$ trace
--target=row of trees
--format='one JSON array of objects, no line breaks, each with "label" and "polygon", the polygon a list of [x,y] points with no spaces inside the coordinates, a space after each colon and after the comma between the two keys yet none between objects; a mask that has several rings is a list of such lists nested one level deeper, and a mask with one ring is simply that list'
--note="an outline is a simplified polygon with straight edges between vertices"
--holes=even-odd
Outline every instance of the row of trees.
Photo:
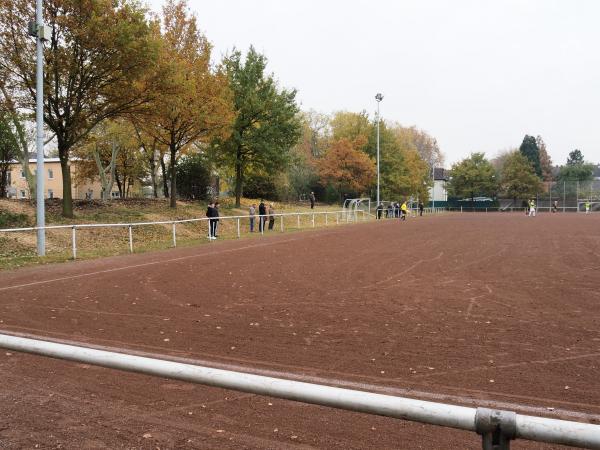
[{"label": "row of trees", "polygon": [[[315,112],[301,113],[296,102],[296,91],[280,88],[272,75],[266,72],[267,59],[252,48],[244,55],[235,49],[216,65],[211,59],[211,44],[201,32],[185,0],[167,0],[160,15],[152,15],[136,0],[45,0],[44,19],[53,32],[44,49],[44,123],[56,147],[61,164],[63,181],[63,216],[72,217],[71,160],[78,159],[77,182],[93,178],[101,181],[103,198],[109,198],[115,183],[124,197],[135,180],[150,184],[156,197],[161,187],[175,208],[178,189],[186,196],[200,196],[210,177],[216,173],[233,187],[238,207],[243,194],[288,198],[314,190],[331,199],[368,193],[374,185],[375,122],[365,113],[340,112],[329,117]],[[26,34],[27,23],[34,15],[34,2],[0,0],[0,145],[0,160],[20,159],[33,197],[35,192],[35,179],[29,171],[29,144],[26,124],[35,108],[35,41]],[[381,122],[381,167],[383,196],[416,195],[426,198],[429,181],[429,166],[442,160],[436,141],[418,129]],[[0,183],[0,191],[6,187],[6,169]]]},{"label": "row of trees", "polygon": [[580,150],[575,150],[570,153],[565,165],[558,167],[553,167],[552,162],[547,152],[545,144],[541,136],[535,137],[526,135],[520,147],[515,149],[504,152],[491,161],[485,158],[484,153],[473,153],[467,158],[453,165],[451,171],[451,178],[448,185],[449,195],[460,198],[468,198],[472,199],[478,196],[495,196],[499,195],[516,200],[534,196],[542,190],[542,183],[554,181],[565,182],[577,181],[582,182],[593,180],[594,164],[586,163]]}]

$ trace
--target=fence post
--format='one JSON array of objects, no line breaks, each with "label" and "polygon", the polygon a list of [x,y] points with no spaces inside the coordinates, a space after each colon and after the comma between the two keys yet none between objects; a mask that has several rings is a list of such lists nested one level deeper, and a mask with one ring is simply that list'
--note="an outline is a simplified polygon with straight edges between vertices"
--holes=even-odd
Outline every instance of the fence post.
[{"label": "fence post", "polygon": [[460,212],[463,213],[463,207],[461,204]]},{"label": "fence post", "polygon": [[280,217],[280,228],[281,232],[284,232],[284,217],[286,216],[282,215]]},{"label": "fence post", "polygon": [[328,216],[326,211],[325,216],[325,226],[329,225],[328,224]]},{"label": "fence post", "polygon": [[579,213],[579,180],[577,180],[576,185],[576,199],[577,211],[575,212]]},{"label": "fence post", "polygon": [[260,225],[261,231],[261,235],[264,235],[264,229],[266,225],[266,216],[260,216],[260,221],[261,219]]},{"label": "fence post", "polygon": [[132,229],[132,225],[130,225],[128,226],[129,238],[129,243],[130,253],[133,253],[133,246]]},{"label": "fence post", "polygon": [[237,236],[239,239],[241,235],[240,232],[240,218],[237,218]]},{"label": "fence post", "polygon": [[566,200],[566,181],[563,181],[563,213],[565,212]]},{"label": "fence post", "polygon": [[77,253],[76,236],[76,226],[73,226],[72,229],[72,254],[74,261],[77,257]]},{"label": "fence post", "polygon": [[339,212],[336,212],[336,224],[339,225]]},{"label": "fence post", "polygon": [[172,231],[173,247],[176,247],[177,243],[176,236],[176,225],[175,221],[172,225]]},{"label": "fence post", "polygon": [[297,227],[299,230],[300,226],[300,214],[298,214],[297,217]]},{"label": "fence post", "polygon": [[312,217],[312,226],[314,229],[315,225],[315,216],[313,212]]}]

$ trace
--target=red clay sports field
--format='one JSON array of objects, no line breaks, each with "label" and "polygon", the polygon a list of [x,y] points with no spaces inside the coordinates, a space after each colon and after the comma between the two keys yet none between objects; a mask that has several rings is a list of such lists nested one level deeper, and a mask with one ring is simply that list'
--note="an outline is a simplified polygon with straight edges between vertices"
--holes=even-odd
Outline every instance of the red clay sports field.
[{"label": "red clay sports field", "polygon": [[[209,366],[455,404],[509,409],[528,414],[600,424],[600,215],[542,214],[530,219],[521,214],[451,214],[400,221],[392,220],[217,243],[190,248],[25,269],[0,273],[0,328],[4,332],[185,361]],[[0,354],[0,448],[223,448],[227,449],[390,448],[481,448],[476,434],[208,387],[2,350]],[[517,440],[512,448],[562,448]]]}]

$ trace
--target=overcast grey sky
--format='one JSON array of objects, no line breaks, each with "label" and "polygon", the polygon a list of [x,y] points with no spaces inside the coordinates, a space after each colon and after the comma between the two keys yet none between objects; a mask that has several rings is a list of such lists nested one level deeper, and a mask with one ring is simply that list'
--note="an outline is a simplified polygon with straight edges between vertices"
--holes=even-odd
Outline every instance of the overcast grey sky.
[{"label": "overcast grey sky", "polygon": [[[191,9],[196,12],[200,27],[215,47],[215,56],[220,57],[234,47],[244,50],[253,45],[269,58],[269,68],[283,86],[296,88],[302,108],[328,113],[339,110],[375,112],[375,94],[380,91],[385,97],[381,105],[382,117],[406,125],[416,125],[437,138],[448,165],[475,151],[484,151],[491,158],[503,149],[519,146],[525,134],[542,135],[554,163],[564,163],[570,150],[580,148],[588,161],[600,162],[599,106],[600,102],[600,0],[401,0],[397,1],[329,0],[190,0]],[[163,0],[149,0],[151,7],[158,11]]]}]

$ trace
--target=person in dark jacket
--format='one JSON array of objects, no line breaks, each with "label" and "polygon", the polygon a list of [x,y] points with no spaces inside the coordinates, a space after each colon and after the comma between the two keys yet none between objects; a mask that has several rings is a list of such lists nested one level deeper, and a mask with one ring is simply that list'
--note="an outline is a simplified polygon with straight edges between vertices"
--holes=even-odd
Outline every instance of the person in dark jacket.
[{"label": "person in dark jacket", "polygon": [[419,215],[422,216],[423,216],[424,206],[423,202],[421,201],[419,201],[418,207],[419,211]]},{"label": "person in dark jacket", "polygon": [[310,208],[313,209],[314,209],[314,207],[316,199],[314,192],[311,192],[309,196],[310,204]]},{"label": "person in dark jacket", "polygon": [[259,232],[263,233],[267,214],[266,207],[262,199],[261,200],[259,206]]},{"label": "person in dark jacket", "polygon": [[275,210],[273,204],[274,203],[270,203],[268,210],[269,222],[268,228],[269,230],[273,230],[275,221]]},{"label": "person in dark jacket", "polygon": [[214,224],[215,223],[213,218],[215,213],[215,206],[214,202],[210,202],[207,208],[206,215],[206,216],[209,220],[208,221],[209,226],[208,235],[208,239],[216,239],[215,235],[216,233],[216,228]]},{"label": "person in dark jacket", "polygon": [[217,200],[214,205],[213,214],[214,231],[213,235],[215,239],[218,237],[217,231],[219,219],[219,203]]}]

